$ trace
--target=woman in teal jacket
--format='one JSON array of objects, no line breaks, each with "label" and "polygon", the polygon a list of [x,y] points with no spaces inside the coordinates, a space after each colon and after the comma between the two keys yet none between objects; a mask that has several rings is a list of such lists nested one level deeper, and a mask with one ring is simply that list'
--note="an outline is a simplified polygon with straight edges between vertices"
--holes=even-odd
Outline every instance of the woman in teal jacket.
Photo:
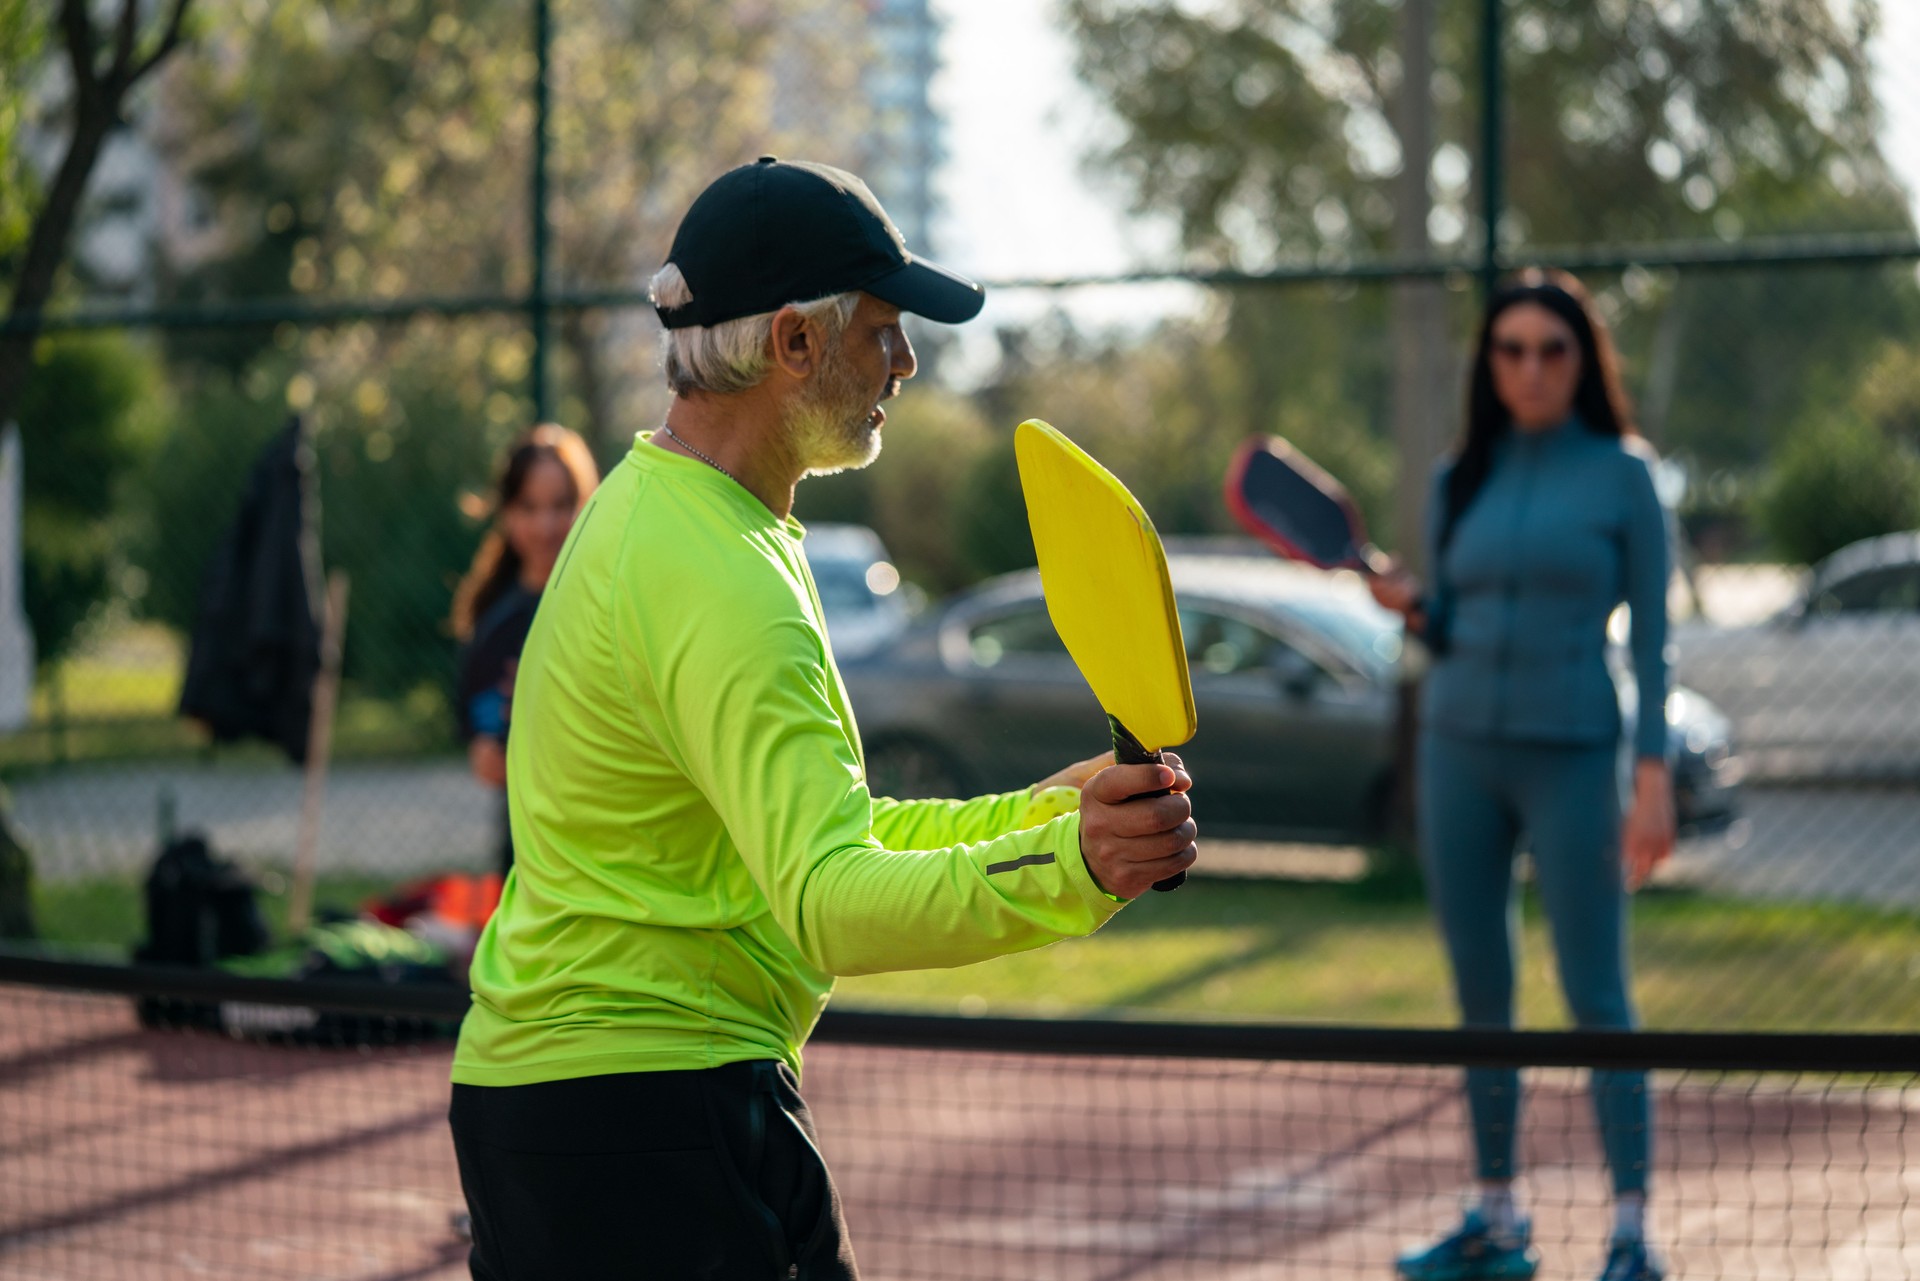
[{"label": "woman in teal jacket", "polygon": [[[1567,1000],[1581,1027],[1622,1029],[1635,1026],[1626,955],[1626,897],[1672,850],[1674,815],[1666,744],[1668,531],[1649,468],[1651,452],[1634,430],[1608,332],[1578,282],[1563,273],[1530,272],[1492,298],[1474,359],[1465,439],[1438,476],[1431,506],[1430,589],[1396,568],[1374,587],[1380,602],[1403,612],[1434,654],[1420,713],[1418,827],[1430,894],[1445,939],[1464,1023],[1475,1028],[1512,1026],[1517,924],[1514,854],[1525,833]],[[1458,1230],[1399,1260],[1399,1275],[1417,1281],[1531,1277],[1539,1260],[1513,1191],[1520,1080],[1511,1069],[1472,1069],[1466,1074],[1481,1190]],[[1615,1215],[1602,1281],[1657,1281],[1662,1272],[1644,1243],[1650,1107],[1643,1072],[1594,1072],[1591,1089],[1613,1183]],[[1605,658],[1608,618],[1622,602],[1630,608],[1632,665],[1639,694],[1631,805],[1622,824],[1618,770],[1621,711]]]}]

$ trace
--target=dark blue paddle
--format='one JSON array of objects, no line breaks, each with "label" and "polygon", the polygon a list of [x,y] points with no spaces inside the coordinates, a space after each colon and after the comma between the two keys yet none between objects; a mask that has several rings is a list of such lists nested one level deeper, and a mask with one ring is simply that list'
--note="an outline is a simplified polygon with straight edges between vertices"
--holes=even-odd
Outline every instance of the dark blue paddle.
[{"label": "dark blue paddle", "polygon": [[1326,569],[1351,569],[1371,576],[1385,571],[1389,558],[1368,540],[1360,511],[1340,482],[1280,436],[1252,437],[1239,447],[1229,467],[1224,486],[1226,503],[1240,525],[1282,556]]}]

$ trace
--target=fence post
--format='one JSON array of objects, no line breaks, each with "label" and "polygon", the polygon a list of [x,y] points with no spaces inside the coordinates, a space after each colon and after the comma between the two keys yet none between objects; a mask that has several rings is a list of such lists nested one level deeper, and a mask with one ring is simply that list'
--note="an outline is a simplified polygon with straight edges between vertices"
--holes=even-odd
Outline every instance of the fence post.
[{"label": "fence post", "polygon": [[1483,0],[1481,43],[1482,100],[1481,177],[1484,235],[1480,274],[1483,300],[1491,296],[1501,273],[1499,226],[1504,201],[1503,168],[1504,116],[1502,50],[1502,0]]},{"label": "fence post", "polygon": [[535,110],[530,200],[530,227],[532,262],[532,278],[528,310],[534,349],[531,364],[531,388],[536,422],[547,422],[552,418],[552,397],[548,377],[548,360],[550,341],[550,306],[547,270],[550,231],[548,217],[548,174],[551,96],[550,87],[552,26],[549,0],[534,0],[534,34],[536,57]]}]

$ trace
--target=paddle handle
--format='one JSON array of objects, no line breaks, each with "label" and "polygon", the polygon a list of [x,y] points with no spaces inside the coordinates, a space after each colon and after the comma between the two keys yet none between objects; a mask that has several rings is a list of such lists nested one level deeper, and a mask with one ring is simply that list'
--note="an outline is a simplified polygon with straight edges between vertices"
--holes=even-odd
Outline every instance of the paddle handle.
[{"label": "paddle handle", "polygon": [[[1109,714],[1108,718],[1113,742],[1116,764],[1160,764],[1164,761],[1160,751],[1147,749],[1118,719]],[[1168,892],[1178,889],[1185,882],[1186,872],[1182,871],[1153,884],[1155,891]],[[1138,800],[1170,795],[1172,788],[1164,788],[1139,794],[1129,799]]]},{"label": "paddle handle", "polygon": [[1370,577],[1383,577],[1392,569],[1392,559],[1374,544],[1369,541],[1358,548],[1358,569],[1364,575]]}]

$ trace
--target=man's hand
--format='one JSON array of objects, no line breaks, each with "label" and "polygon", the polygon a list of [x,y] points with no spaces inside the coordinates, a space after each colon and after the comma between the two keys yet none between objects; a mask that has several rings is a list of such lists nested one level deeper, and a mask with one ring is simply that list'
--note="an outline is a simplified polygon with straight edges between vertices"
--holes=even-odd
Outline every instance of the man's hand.
[{"label": "man's hand", "polygon": [[1051,787],[1066,786],[1081,790],[1099,772],[1115,764],[1114,753],[1110,750],[1100,755],[1077,762],[1058,771],[1030,787],[1029,795],[1034,796]]},{"label": "man's hand", "polygon": [[[1080,838],[1083,861],[1103,891],[1126,900],[1147,892],[1153,884],[1188,868],[1197,860],[1196,832],[1187,791],[1193,783],[1178,756],[1165,752],[1162,765],[1114,765],[1101,770],[1082,788]],[[1143,794],[1170,787],[1171,795],[1143,798]]]}]

